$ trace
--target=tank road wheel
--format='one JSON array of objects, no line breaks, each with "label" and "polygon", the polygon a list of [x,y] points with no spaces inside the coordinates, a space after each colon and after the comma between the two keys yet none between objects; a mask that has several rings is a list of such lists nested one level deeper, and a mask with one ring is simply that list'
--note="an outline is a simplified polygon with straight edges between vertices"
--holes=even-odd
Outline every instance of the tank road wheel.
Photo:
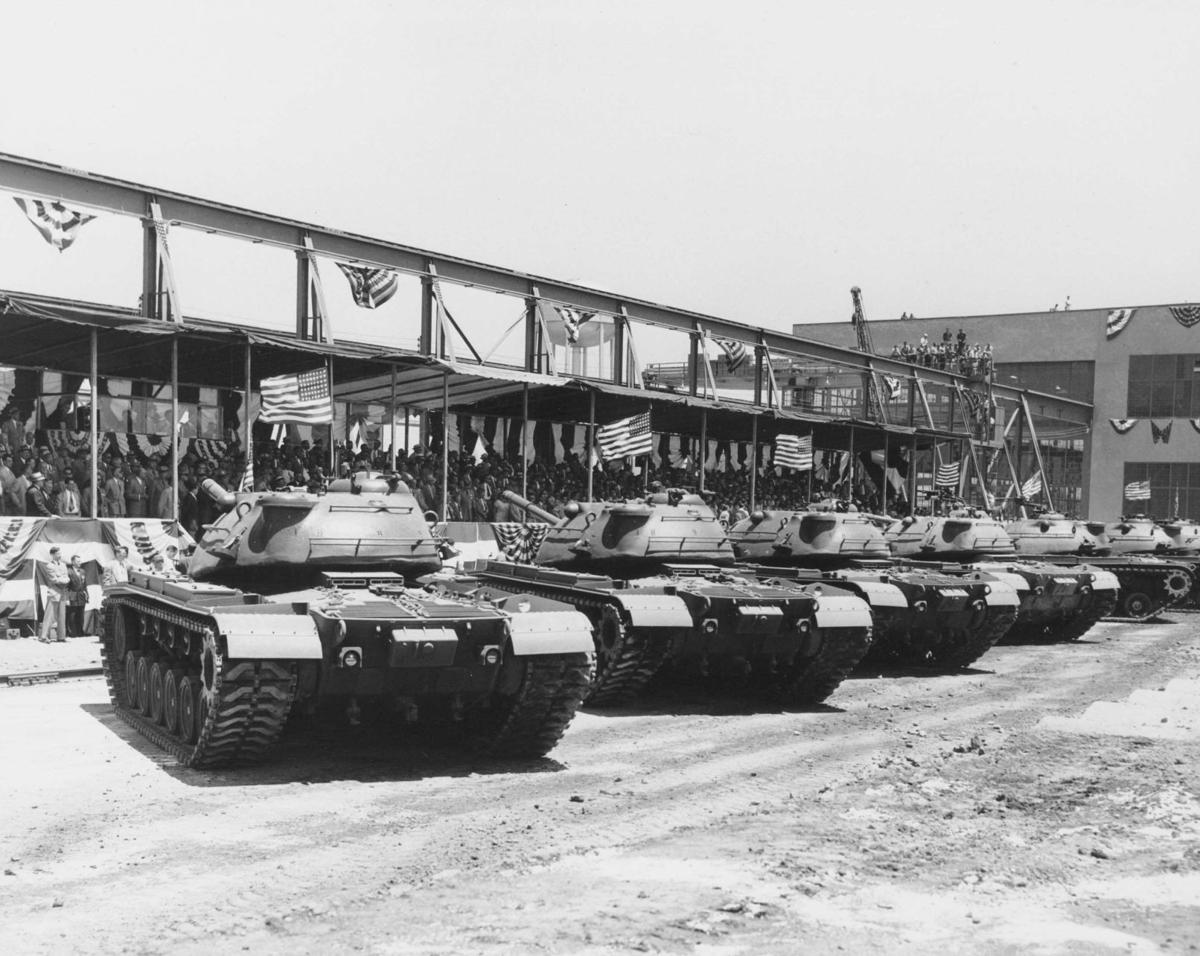
[{"label": "tank road wheel", "polygon": [[196,741],[198,724],[196,716],[198,693],[198,683],[195,677],[187,676],[182,676],[177,683],[178,735],[184,743],[191,744]]},{"label": "tank road wheel", "polygon": [[179,725],[179,682],[183,672],[176,668],[166,670],[162,678],[162,696],[163,700],[162,715],[162,722],[166,730],[173,735],[178,733]]},{"label": "tank road wheel", "polygon": [[110,619],[111,635],[113,657],[118,660],[124,659],[128,652],[139,646],[139,642],[132,632],[129,617],[130,611],[118,605],[113,608]]},{"label": "tank road wheel", "polygon": [[138,662],[141,656],[132,650],[128,650],[125,655],[125,706],[133,710],[138,709]]},{"label": "tank road wheel", "polygon": [[1124,596],[1121,602],[1121,608],[1124,616],[1135,618],[1142,618],[1150,615],[1154,608],[1154,602],[1147,593],[1139,591],[1134,591]]},{"label": "tank road wheel", "polygon": [[136,674],[138,709],[143,715],[149,715],[151,702],[150,693],[150,660],[145,654],[138,658]]},{"label": "tank road wheel", "polygon": [[661,633],[648,638],[625,625],[618,608],[604,605],[596,632],[595,644],[597,653],[595,672],[586,701],[589,705],[612,705],[622,703],[637,695],[661,667],[670,651],[670,640]]},{"label": "tank road wheel", "polygon": [[163,723],[164,701],[164,675],[167,669],[165,663],[161,661],[156,661],[149,666],[149,716],[154,723],[159,724]]}]

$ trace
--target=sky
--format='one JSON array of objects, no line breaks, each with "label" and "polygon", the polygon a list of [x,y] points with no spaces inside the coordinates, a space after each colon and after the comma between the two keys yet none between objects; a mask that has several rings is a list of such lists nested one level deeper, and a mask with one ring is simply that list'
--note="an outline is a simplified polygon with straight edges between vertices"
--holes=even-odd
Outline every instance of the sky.
[{"label": "sky", "polygon": [[[868,317],[945,316],[1043,310],[1069,297],[1074,308],[1200,301],[1198,206],[1200,6],[1193,2],[925,3],[495,2],[387,3],[256,0],[252,3],[38,3],[5,11],[10,42],[1,61],[0,150],[772,328],[849,318],[851,285],[861,285]],[[42,242],[14,207],[0,209],[0,287],[135,305],[140,282],[138,226],[133,220],[99,218],[61,255]],[[288,253],[176,231],[171,240],[185,311],[287,328],[294,322],[294,261]],[[410,345],[416,338],[415,284],[376,316],[352,307],[335,268],[322,272],[340,335]],[[520,306],[456,293],[451,304],[486,347]],[[664,336],[644,360],[682,358],[682,343]]]}]

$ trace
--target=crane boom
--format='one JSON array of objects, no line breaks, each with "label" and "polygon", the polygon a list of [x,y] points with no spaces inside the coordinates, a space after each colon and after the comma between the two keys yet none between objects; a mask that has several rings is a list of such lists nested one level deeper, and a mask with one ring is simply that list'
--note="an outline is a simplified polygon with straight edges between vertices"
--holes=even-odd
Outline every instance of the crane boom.
[{"label": "crane boom", "polygon": [[[862,293],[858,285],[851,288],[853,311],[851,320],[856,332],[858,350],[869,356],[875,354],[866,317],[862,304]],[[886,415],[873,372],[868,370],[863,376],[864,386],[870,405],[871,412],[879,422],[887,422]]]}]

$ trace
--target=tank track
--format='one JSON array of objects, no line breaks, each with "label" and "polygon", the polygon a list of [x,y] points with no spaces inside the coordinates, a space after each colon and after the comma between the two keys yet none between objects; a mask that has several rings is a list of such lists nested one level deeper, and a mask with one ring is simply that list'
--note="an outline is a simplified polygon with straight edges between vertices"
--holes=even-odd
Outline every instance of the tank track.
[{"label": "tank track", "polygon": [[929,660],[938,666],[955,669],[967,669],[989,650],[1011,629],[1017,618],[1017,608],[1003,606],[990,608],[981,626],[974,629],[959,629],[955,634],[956,640],[945,640],[929,650]]},{"label": "tank track", "polygon": [[1078,640],[1102,619],[1107,619],[1117,605],[1117,597],[1115,593],[1104,592],[1096,597],[1095,603],[1084,612],[1047,631],[1044,639],[1048,642],[1068,642]]},{"label": "tank track", "polygon": [[797,659],[783,674],[776,675],[770,687],[771,697],[791,706],[812,706],[824,702],[861,661],[873,642],[871,628],[841,628],[823,635],[819,650],[814,656]]},{"label": "tank track", "polygon": [[1173,593],[1165,589],[1163,584],[1170,576],[1173,570],[1144,565],[1115,565],[1101,564],[1103,569],[1117,574],[1121,585],[1114,611],[1106,619],[1112,621],[1128,623],[1141,623],[1153,619],[1169,608],[1181,603],[1188,597],[1191,585]]},{"label": "tank track", "polygon": [[[613,706],[627,703],[641,693],[649,682],[662,668],[670,656],[672,639],[662,632],[647,636],[628,626],[621,618],[619,605],[600,598],[574,594],[567,598],[557,589],[539,587],[535,581],[521,581],[520,590],[537,596],[568,603],[588,616],[597,632],[610,620],[620,626],[621,634],[611,647],[601,648],[597,639],[597,661],[583,704],[590,706]],[[507,591],[502,583],[489,579],[489,583]]]},{"label": "tank track", "polygon": [[[107,598],[103,607],[101,634],[101,663],[116,715],[183,765],[197,769],[257,763],[263,760],[283,729],[296,693],[296,677],[292,666],[278,661],[253,660],[225,661],[218,648],[211,619],[125,596]],[[207,687],[203,668],[190,652],[182,656],[158,635],[165,630],[181,637],[189,650],[198,649],[212,665]],[[127,635],[116,624],[116,614],[127,610],[139,615],[139,623],[154,621],[157,627],[139,627],[136,635]],[[135,636],[139,645],[153,640],[153,648],[118,646]],[[160,674],[156,682],[151,676],[156,666]]]},{"label": "tank track", "polygon": [[[473,733],[468,729],[474,749],[489,756],[534,758],[545,756],[560,740],[585,696],[591,677],[591,664],[563,657],[524,660],[521,683],[513,695],[501,697],[479,715],[479,729]],[[497,725],[497,712],[500,707],[507,711]]]}]

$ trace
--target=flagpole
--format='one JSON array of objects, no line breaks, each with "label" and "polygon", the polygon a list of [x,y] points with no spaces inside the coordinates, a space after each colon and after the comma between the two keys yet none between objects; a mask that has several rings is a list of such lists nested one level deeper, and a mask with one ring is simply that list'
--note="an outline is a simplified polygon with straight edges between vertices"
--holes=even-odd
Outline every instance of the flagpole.
[{"label": "flagpole", "polygon": [[524,382],[522,393],[522,408],[523,412],[521,429],[522,493],[522,497],[528,498],[527,477],[527,440],[529,384]]},{"label": "flagpole", "polygon": [[[244,376],[245,388],[243,432],[244,437],[243,444],[247,467],[243,469],[243,475],[247,474],[247,468],[251,467],[252,457],[251,416],[250,412],[252,383],[251,376],[251,343],[247,339],[244,355]],[[238,491],[242,490],[239,483]]]},{"label": "flagpole", "polygon": [[173,520],[178,521],[179,513],[178,481],[179,477],[179,439],[180,435],[179,414],[179,383],[178,379],[179,371],[178,336],[173,334],[171,343],[172,391],[172,469],[171,512]]},{"label": "flagpole", "polygon": [[391,367],[391,393],[390,416],[390,428],[391,470],[393,473],[397,471],[397,441],[395,417],[396,407],[396,387],[397,389],[396,368],[394,364]]},{"label": "flagpole", "polygon": [[98,517],[98,479],[100,473],[98,459],[99,450],[98,443],[98,331],[94,326],[90,333],[90,378],[91,392],[90,425],[91,473],[90,500],[90,515],[93,519]]},{"label": "flagpole", "polygon": [[[645,461],[643,467],[643,495],[646,496],[649,492],[649,475],[652,459],[652,453],[648,453],[645,457]],[[647,414],[648,416],[648,421],[652,420],[652,412],[653,402],[648,402]],[[653,431],[651,426],[651,447],[653,450]]]},{"label": "flagpole", "polygon": [[594,485],[594,472],[592,466],[592,451],[595,441],[594,433],[595,425],[595,390],[589,390],[589,419],[587,436],[588,444],[586,452],[587,476],[587,501],[591,503],[593,499]]},{"label": "flagpole", "polygon": [[752,513],[756,510],[756,482],[758,463],[758,416],[756,412],[752,416],[752,455],[750,479],[750,505],[749,509]]},{"label": "flagpole", "polygon": [[700,441],[701,447],[699,461],[699,491],[702,496],[705,489],[705,467],[707,456],[707,408],[701,408],[701,434]]},{"label": "flagpole", "polygon": [[448,420],[449,413],[448,408],[449,397],[448,388],[448,372],[443,371],[442,404],[442,480],[441,484],[442,496],[442,521],[448,521],[448,435],[449,431]]},{"label": "flagpole", "polygon": [[854,484],[855,468],[855,432],[853,424],[849,425],[849,452],[850,456],[849,467],[849,492],[847,496],[848,501],[853,501],[855,482]]},{"label": "flagpole", "polygon": [[888,432],[885,427],[883,430],[883,447],[882,478],[880,488],[880,514],[887,514],[887,493],[889,485],[888,470]]},{"label": "flagpole", "polygon": [[[330,478],[337,478],[337,467],[335,441],[335,429],[336,413],[333,414],[329,427]],[[333,407],[333,373],[332,356],[327,356],[326,363],[327,381],[331,410]]]},{"label": "flagpole", "polygon": [[909,515],[915,517],[916,509],[917,483],[917,464],[918,446],[916,433],[914,433],[910,452],[908,484],[909,490]]}]

